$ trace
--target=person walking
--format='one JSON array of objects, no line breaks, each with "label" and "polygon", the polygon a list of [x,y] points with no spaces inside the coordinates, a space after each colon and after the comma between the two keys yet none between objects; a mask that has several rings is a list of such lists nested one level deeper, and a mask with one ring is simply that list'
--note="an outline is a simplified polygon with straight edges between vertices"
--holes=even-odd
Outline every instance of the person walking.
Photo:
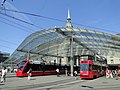
[{"label": "person walking", "polygon": [[118,80],[120,76],[120,70],[118,69],[116,69],[116,80]]},{"label": "person walking", "polygon": [[59,77],[59,69],[57,67],[56,71],[57,73],[57,77]]},{"label": "person walking", "polygon": [[112,70],[108,70],[107,68],[106,73],[106,78],[111,79],[109,78],[113,78]]},{"label": "person walking", "polygon": [[75,70],[74,72],[75,80],[77,80],[77,71]]},{"label": "person walking", "polygon": [[32,69],[30,68],[27,73],[28,75],[28,80],[30,80],[32,75]]},{"label": "person walking", "polygon": [[68,71],[66,67],[65,72],[66,76],[68,76]]},{"label": "person walking", "polygon": [[5,82],[6,80],[6,78],[7,70],[5,66],[2,70],[1,75],[1,83]]},{"label": "person walking", "polygon": [[110,78],[113,78],[113,74],[111,69],[109,72],[110,74]]},{"label": "person walking", "polygon": [[108,68],[106,71],[106,78],[110,78],[110,74]]}]

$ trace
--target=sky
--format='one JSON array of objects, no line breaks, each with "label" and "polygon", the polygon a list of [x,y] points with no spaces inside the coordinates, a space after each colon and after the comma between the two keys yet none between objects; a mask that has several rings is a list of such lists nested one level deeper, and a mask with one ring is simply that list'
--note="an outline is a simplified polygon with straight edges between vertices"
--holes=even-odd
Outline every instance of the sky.
[{"label": "sky", "polygon": [[[120,21],[120,0],[12,0],[6,0],[6,1],[3,6],[1,5],[0,12],[0,51],[5,52],[12,54],[19,45],[23,42],[26,37],[35,32],[41,30],[45,29],[54,28],[55,26],[60,27],[65,27],[66,23],[67,22],[62,22],[57,20],[47,19],[49,18],[38,17],[21,13],[14,12],[5,10],[2,9],[16,10],[20,12],[30,13],[33,14],[51,18],[56,19],[63,20],[61,21],[66,21],[67,17],[68,7],[70,10],[71,22],[77,24],[73,24],[73,27],[78,28],[84,28],[97,31],[104,32],[112,34],[116,34],[119,33]],[[0,0],[0,5],[1,3],[2,5],[3,0]]]}]

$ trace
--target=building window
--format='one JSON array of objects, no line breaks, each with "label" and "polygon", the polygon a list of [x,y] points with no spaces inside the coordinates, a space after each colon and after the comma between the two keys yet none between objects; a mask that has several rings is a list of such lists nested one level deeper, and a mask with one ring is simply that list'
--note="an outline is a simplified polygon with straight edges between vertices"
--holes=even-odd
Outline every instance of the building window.
[{"label": "building window", "polygon": [[112,64],[114,64],[114,60],[112,58],[111,63]]}]

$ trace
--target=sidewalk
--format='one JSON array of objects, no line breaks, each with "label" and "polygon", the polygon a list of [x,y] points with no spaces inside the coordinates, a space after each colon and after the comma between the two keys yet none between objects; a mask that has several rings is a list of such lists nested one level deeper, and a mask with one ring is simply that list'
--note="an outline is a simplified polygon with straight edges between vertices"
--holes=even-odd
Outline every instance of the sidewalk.
[{"label": "sidewalk", "polygon": [[55,75],[44,76],[40,76],[32,77],[31,80],[28,80],[27,77],[15,77],[14,75],[12,76],[13,75],[8,75],[6,79],[6,82],[5,83],[1,83],[0,86],[0,90],[13,90],[24,89],[22,90],[27,89],[28,89],[32,88],[32,89],[33,90],[33,87],[34,88],[39,87],[37,88],[41,87],[45,87],[48,86],[57,85],[64,84],[70,82],[75,81],[74,77],[67,77],[64,75],[60,75],[60,77],[58,77]]},{"label": "sidewalk", "polygon": [[118,80],[114,79],[116,78],[110,79],[106,79],[105,77],[101,77],[99,78],[94,80],[84,83],[81,85],[79,86],[81,86],[81,90],[85,88],[88,89],[101,90],[120,90],[120,79]]},{"label": "sidewalk", "polygon": [[94,90],[120,90],[120,78],[119,80],[115,80],[115,78],[113,79],[106,79],[105,77],[101,77],[96,79],[90,80],[81,80],[78,76],[78,80],[75,80],[75,77],[68,76],[62,75],[60,75],[60,77],[55,76],[57,75],[41,76],[32,77],[31,80],[27,80],[27,77],[15,77],[15,75],[14,74],[10,74],[7,76],[7,80],[3,85],[1,82],[0,86],[0,90],[91,90],[89,89]]}]

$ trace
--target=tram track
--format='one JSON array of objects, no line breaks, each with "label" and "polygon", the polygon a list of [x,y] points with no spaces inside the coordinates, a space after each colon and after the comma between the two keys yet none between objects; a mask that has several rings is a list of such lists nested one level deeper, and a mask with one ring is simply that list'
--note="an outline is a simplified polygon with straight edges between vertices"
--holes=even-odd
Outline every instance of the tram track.
[{"label": "tram track", "polygon": [[86,89],[99,90],[120,90],[120,83],[119,85],[117,84],[115,85],[98,85],[94,86],[86,85],[81,85],[78,87],[84,87],[84,90],[86,87]]},{"label": "tram track", "polygon": [[[34,87],[30,89],[29,90],[34,90],[32,89],[39,90],[48,90],[55,89],[53,90],[60,89],[61,89],[72,86],[73,85],[79,84],[87,81],[84,80],[84,81],[72,79],[72,80],[69,81],[69,83],[66,79],[65,82],[57,81],[60,83],[54,84],[54,85],[50,83],[48,86],[38,87]],[[28,90],[28,89],[29,88],[25,89],[26,90]]]}]

